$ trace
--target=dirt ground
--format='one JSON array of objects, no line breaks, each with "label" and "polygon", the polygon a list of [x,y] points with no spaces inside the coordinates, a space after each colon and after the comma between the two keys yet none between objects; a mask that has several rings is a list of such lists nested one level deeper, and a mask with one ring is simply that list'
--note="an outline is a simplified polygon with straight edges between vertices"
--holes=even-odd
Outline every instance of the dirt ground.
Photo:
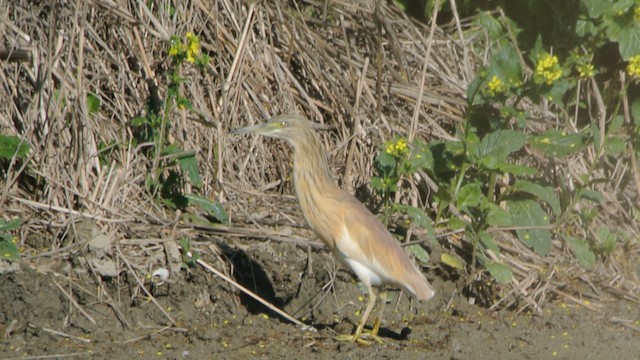
[{"label": "dirt ground", "polygon": [[[94,254],[87,250],[80,250],[68,259],[37,258],[19,263],[19,270],[5,268],[0,278],[0,331],[3,335],[0,345],[0,358],[188,359],[193,358],[349,358],[514,359],[640,359],[640,308],[621,299],[591,305],[599,311],[594,311],[577,304],[550,301],[539,314],[519,313],[509,310],[492,312],[477,305],[469,305],[460,281],[435,268],[427,274],[437,291],[435,300],[421,304],[396,291],[391,291],[380,331],[385,343],[366,346],[334,341],[334,335],[353,331],[366,300],[350,273],[335,264],[331,256],[324,251],[311,251],[304,246],[285,243],[234,240],[220,246],[233,269],[235,279],[294,316],[317,328],[318,332],[302,331],[247,297],[216,276],[199,267],[173,274],[163,285],[153,286],[149,280],[141,279],[158,304],[167,312],[168,317],[146,296],[123,264],[117,263],[121,270],[116,277],[106,278],[86,269]],[[202,260],[216,263],[203,246]]]}]

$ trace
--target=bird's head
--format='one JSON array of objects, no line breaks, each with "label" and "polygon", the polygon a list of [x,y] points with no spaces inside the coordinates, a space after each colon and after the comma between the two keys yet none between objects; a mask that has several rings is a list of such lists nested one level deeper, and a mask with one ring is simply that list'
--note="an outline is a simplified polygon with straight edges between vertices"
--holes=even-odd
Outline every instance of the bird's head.
[{"label": "bird's head", "polygon": [[259,134],[270,137],[284,139],[295,148],[302,144],[316,140],[316,137],[312,122],[298,115],[287,114],[278,116],[273,118],[268,122],[253,126],[233,130],[231,134]]}]

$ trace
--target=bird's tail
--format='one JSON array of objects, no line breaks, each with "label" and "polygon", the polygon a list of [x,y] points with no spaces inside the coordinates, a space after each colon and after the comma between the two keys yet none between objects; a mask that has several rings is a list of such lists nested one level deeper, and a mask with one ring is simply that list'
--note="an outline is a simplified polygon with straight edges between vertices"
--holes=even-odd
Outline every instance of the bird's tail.
[{"label": "bird's tail", "polygon": [[424,276],[421,271],[416,268],[412,275],[409,283],[410,285],[407,290],[414,294],[419,300],[424,301],[430,300],[435,294],[434,290],[428,281]]}]

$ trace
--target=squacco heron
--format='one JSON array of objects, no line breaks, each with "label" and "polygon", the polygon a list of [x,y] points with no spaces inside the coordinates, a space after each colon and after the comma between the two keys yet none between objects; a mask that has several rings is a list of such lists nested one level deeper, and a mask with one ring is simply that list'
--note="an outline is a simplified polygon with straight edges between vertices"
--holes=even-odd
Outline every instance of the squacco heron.
[{"label": "squacco heron", "polygon": [[368,302],[360,322],[354,334],[337,336],[339,340],[356,341],[369,344],[364,338],[369,337],[381,343],[377,334],[379,327],[379,317],[370,333],[362,332],[367,320],[375,305],[376,299],[372,286],[389,285],[401,288],[416,296],[420,300],[429,300],[436,294],[423,274],[416,266],[383,224],[360,202],[353,196],[336,186],[332,177],[322,144],[313,127],[311,122],[297,115],[282,115],[260,125],[238,129],[232,132],[238,134],[252,133],[286,140],[293,149],[293,180],[298,200],[307,223],[339,260],[354,272],[368,289]]}]

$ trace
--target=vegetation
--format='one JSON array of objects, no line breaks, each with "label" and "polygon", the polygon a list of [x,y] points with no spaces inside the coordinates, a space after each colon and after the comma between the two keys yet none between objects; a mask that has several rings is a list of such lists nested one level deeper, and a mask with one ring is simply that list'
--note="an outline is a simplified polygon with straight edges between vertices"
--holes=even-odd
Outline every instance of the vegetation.
[{"label": "vegetation", "polygon": [[[564,57],[554,54],[554,47],[545,47],[540,34],[531,48],[523,48],[513,35],[521,34],[523,28],[543,34],[558,33],[565,24],[557,22],[552,29],[536,28],[533,23],[518,24],[507,17],[485,13],[478,15],[466,36],[471,37],[480,30],[489,35],[486,43],[478,42],[473,50],[480,52],[489,47],[489,55],[467,90],[467,108],[464,123],[456,129],[455,140],[426,143],[416,139],[410,151],[402,137],[387,143],[376,158],[377,177],[372,178],[372,186],[382,195],[388,212],[408,209],[397,204],[390,206],[389,200],[402,179],[409,179],[423,170],[436,184],[427,203],[434,203],[433,216],[448,231],[463,230],[472,247],[457,250],[473,269],[478,261],[499,283],[506,284],[512,280],[511,268],[500,260],[500,249],[490,233],[499,230],[513,231],[520,241],[540,256],[550,255],[554,239],[573,253],[577,262],[586,269],[592,268],[597,257],[605,258],[628,240],[610,224],[597,221],[597,213],[605,200],[600,190],[614,164],[634,162],[639,152],[640,126],[640,98],[629,98],[629,88],[640,81],[640,4],[633,1],[606,2],[582,0],[574,28],[576,44],[573,48],[564,47],[560,52]],[[569,175],[562,165],[577,157],[588,161],[577,175],[579,181],[566,181]],[[594,63],[594,58],[603,46],[618,48],[620,61]],[[461,268],[460,262],[445,252],[440,260],[451,266]],[[637,216],[639,210],[637,201],[630,210]],[[534,104],[542,104],[542,112],[538,111]],[[419,214],[419,209],[412,208],[412,214]],[[620,72],[620,78],[609,77]],[[624,107],[630,103],[631,113]],[[424,213],[413,217],[423,219]],[[590,152],[596,156],[583,156]]]}]

